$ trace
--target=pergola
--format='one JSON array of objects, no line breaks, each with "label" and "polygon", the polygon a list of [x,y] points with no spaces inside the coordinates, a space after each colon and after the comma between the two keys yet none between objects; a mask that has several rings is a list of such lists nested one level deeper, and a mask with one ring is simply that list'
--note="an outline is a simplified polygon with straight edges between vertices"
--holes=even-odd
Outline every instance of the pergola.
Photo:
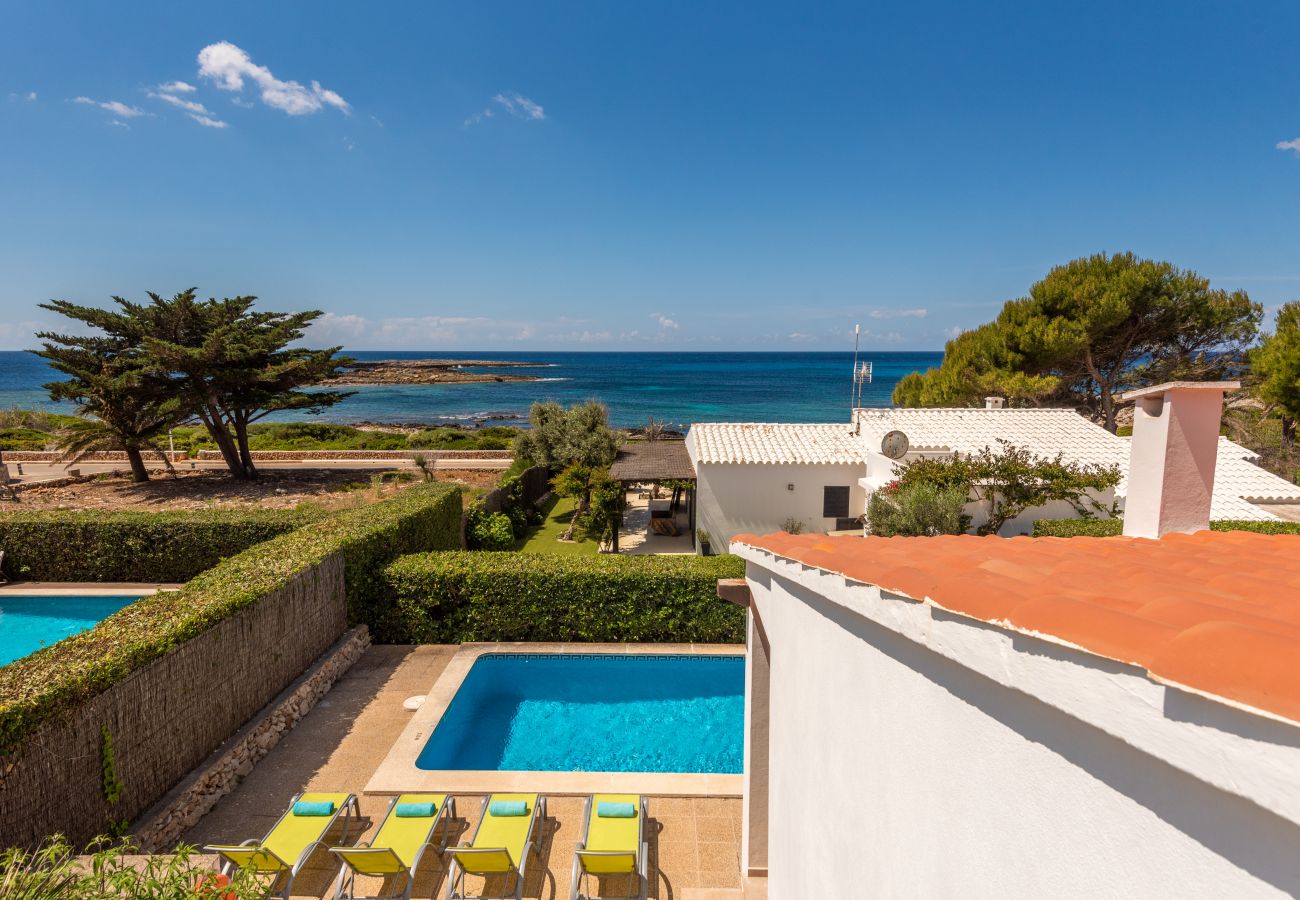
[{"label": "pergola", "polygon": [[[624,484],[624,491],[620,499],[620,514],[613,533],[612,552],[619,552],[618,542],[622,521],[622,505],[627,486],[636,483],[659,483],[669,481],[689,482],[690,486],[684,492],[691,538],[691,547],[695,548],[695,509],[694,500],[696,475],[684,442],[680,440],[657,440],[653,441],[631,441],[621,447],[609,471],[610,479]],[[676,508],[679,501],[678,492],[674,491],[672,509]]]}]

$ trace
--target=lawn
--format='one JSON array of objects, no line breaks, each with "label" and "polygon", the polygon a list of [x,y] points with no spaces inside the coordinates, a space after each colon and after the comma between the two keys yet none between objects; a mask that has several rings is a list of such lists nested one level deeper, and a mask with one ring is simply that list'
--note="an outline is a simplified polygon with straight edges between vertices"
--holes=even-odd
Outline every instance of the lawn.
[{"label": "lawn", "polygon": [[530,527],[526,536],[518,543],[516,550],[525,553],[570,555],[596,555],[598,551],[598,543],[587,540],[576,540],[572,542],[560,542],[559,537],[567,528],[574,512],[576,500],[572,498],[560,498],[552,496],[542,508],[546,519],[541,525]]}]

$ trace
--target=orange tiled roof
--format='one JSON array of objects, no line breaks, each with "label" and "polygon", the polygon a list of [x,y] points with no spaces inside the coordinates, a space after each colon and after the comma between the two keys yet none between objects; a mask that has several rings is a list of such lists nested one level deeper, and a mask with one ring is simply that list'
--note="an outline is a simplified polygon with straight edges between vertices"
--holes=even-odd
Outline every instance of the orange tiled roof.
[{"label": "orange tiled roof", "polygon": [[1010,538],[963,536],[904,538],[775,534],[766,536],[738,535],[734,541],[983,621],[1071,644],[1095,654],[1146,668],[1151,677],[1300,721],[1300,536],[1208,531],[1190,535],[1169,535],[1158,541],[1128,538]]}]

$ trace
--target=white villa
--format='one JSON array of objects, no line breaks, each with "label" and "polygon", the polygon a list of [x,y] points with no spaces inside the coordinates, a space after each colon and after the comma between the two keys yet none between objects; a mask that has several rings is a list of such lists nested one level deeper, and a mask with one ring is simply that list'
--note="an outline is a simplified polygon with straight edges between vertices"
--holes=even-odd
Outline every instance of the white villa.
[{"label": "white villa", "polygon": [[[697,526],[707,531],[719,547],[738,533],[765,533],[780,529],[787,519],[797,519],[810,532],[857,530],[855,520],[864,514],[869,493],[893,479],[895,466],[916,458],[974,453],[1003,439],[1047,458],[1062,453],[1071,462],[1128,468],[1131,440],[1111,433],[1069,409],[1004,408],[999,398],[990,398],[985,408],[862,408],[854,411],[854,424],[762,424],[696,423],[685,440],[697,476]],[[1300,488],[1255,464],[1256,454],[1223,437],[1219,438],[1211,520],[1272,520],[1300,518]],[[1037,518],[1070,518],[1077,513],[1066,503],[1033,509],[1003,526],[1002,535],[1028,534]],[[882,453],[882,438],[897,430],[908,438],[907,454],[896,460]],[[1112,496],[1098,497],[1107,507],[1116,498],[1122,511],[1129,487],[1126,476]],[[967,510],[978,524],[983,511],[973,503]]]},{"label": "white villa", "polygon": [[[749,609],[742,872],[751,879],[746,897],[972,897],[1266,898],[1300,895],[1300,536],[1207,531],[1212,508],[1240,518],[1250,500],[1231,468],[1216,479],[1216,467],[1244,459],[1218,438],[1219,385],[1171,386],[1139,392],[1124,537],[1070,539],[957,536],[910,538],[778,534],[736,536],[730,549],[747,561],[747,579],[719,583],[719,595]],[[1061,411],[915,411],[896,418],[868,413],[862,430],[911,425],[925,450],[977,430],[961,423],[1008,423],[1000,434],[1019,438],[1020,422],[1061,423],[1058,445],[1082,453],[1105,444]],[[699,433],[701,489],[710,467],[782,466],[778,481],[820,465],[843,478],[847,462],[716,462],[729,434],[733,451],[753,455],[756,439],[775,449],[781,436],[837,428],[820,446],[827,457],[846,447],[843,426],[708,426]]]}]

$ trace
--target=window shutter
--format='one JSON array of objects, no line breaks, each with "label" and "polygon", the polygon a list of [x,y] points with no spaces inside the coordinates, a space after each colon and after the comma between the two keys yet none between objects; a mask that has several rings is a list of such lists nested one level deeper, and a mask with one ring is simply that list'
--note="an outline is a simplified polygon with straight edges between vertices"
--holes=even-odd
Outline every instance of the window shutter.
[{"label": "window shutter", "polygon": [[823,498],[823,518],[847,518],[849,514],[849,504],[850,488],[846,486],[825,486]]}]

